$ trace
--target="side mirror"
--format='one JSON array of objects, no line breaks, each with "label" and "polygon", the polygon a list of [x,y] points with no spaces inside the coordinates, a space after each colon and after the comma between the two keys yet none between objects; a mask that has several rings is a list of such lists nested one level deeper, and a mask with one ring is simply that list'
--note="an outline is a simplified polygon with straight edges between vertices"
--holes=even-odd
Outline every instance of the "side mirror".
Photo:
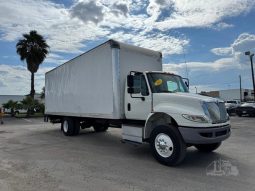
[{"label": "side mirror", "polygon": [[189,82],[185,81],[185,85],[189,88]]},{"label": "side mirror", "polygon": [[183,78],[185,84],[189,89],[189,79],[187,78]]},{"label": "side mirror", "polygon": [[134,76],[130,75],[128,75],[127,78],[127,85],[129,88],[128,89],[133,87],[134,85]]}]

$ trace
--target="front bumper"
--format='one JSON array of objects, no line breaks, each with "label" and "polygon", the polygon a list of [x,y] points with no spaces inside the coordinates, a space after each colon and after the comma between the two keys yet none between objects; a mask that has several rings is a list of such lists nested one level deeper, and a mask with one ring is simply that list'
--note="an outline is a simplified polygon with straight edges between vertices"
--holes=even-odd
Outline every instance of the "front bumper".
[{"label": "front bumper", "polygon": [[184,140],[187,144],[206,144],[217,143],[222,141],[226,139],[230,136],[231,132],[230,128],[232,127],[228,124],[227,125],[211,127],[202,127],[204,128],[198,127],[185,127],[179,126],[179,130]]}]

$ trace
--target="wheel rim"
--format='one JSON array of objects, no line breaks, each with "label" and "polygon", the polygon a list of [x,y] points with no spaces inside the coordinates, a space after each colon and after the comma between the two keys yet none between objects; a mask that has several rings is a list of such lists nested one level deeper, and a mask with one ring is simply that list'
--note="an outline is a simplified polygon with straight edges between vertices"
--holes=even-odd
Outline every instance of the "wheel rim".
[{"label": "wheel rim", "polygon": [[66,134],[68,131],[68,123],[65,119],[63,126],[63,129]]},{"label": "wheel rim", "polygon": [[174,149],[172,140],[171,139],[167,134],[161,133],[157,135],[155,139],[155,146],[157,153],[161,156],[165,158],[170,157],[172,154]]}]

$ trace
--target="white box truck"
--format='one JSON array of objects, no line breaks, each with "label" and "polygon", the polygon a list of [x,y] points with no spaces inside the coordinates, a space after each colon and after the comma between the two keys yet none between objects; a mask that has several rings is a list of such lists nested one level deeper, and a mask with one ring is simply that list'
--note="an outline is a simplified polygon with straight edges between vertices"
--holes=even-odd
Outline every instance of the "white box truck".
[{"label": "white box truck", "polygon": [[61,129],[66,136],[73,136],[79,134],[80,128],[86,128],[93,127],[96,132],[105,131],[110,127],[117,127],[122,128],[122,139],[127,142],[142,143],[149,143],[154,157],[162,164],[170,165],[177,165],[184,159],[187,147],[194,146],[201,151],[212,151],[218,148],[223,140],[227,139],[230,135],[230,122],[223,101],[217,99],[189,93],[188,88],[188,83],[181,76],[162,71],[162,54],[159,52],[125,44],[114,40],[110,40],[102,44],[46,73],[45,84],[45,121],[49,120],[53,123],[61,123]]}]

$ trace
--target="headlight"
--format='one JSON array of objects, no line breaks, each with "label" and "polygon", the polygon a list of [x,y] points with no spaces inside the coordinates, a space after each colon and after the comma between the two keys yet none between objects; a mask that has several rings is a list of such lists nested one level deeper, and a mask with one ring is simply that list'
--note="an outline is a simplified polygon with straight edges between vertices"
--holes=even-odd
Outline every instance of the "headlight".
[{"label": "headlight", "polygon": [[207,119],[209,119],[209,122],[214,124],[218,123],[222,123],[228,121],[228,115],[226,111],[226,108],[223,102],[202,102],[201,105],[205,114]]},{"label": "headlight", "polygon": [[201,104],[204,112],[205,114],[208,118],[209,119],[211,119],[210,114],[208,110],[208,108],[206,102],[202,102],[202,104]]},{"label": "headlight", "polygon": [[208,123],[208,121],[204,116],[198,115],[193,115],[183,114],[182,116],[186,119],[192,121],[202,123]]}]

